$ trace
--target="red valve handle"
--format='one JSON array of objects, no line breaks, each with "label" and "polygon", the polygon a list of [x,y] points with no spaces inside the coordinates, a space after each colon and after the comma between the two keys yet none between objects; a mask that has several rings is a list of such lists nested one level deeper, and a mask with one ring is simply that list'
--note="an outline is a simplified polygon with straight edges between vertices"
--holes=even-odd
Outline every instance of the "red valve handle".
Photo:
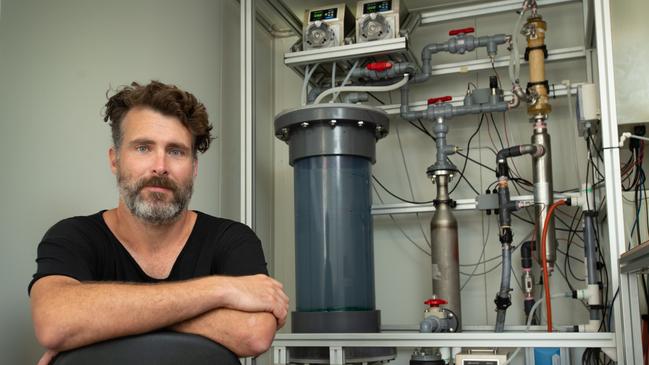
[{"label": "red valve handle", "polygon": [[452,96],[443,96],[441,97],[429,98],[427,102],[428,105],[438,103],[447,102],[452,100]]},{"label": "red valve handle", "polygon": [[431,307],[437,307],[441,305],[448,304],[447,300],[436,298],[433,299],[429,299],[424,302],[424,304],[426,304],[430,306]]},{"label": "red valve handle", "polygon": [[475,32],[475,28],[473,27],[466,27],[468,28],[454,29],[449,31],[449,35],[452,36],[463,34],[473,33]]},{"label": "red valve handle", "polygon": [[392,68],[392,63],[390,62],[376,62],[372,63],[369,63],[365,68],[372,71],[376,71],[380,72]]}]

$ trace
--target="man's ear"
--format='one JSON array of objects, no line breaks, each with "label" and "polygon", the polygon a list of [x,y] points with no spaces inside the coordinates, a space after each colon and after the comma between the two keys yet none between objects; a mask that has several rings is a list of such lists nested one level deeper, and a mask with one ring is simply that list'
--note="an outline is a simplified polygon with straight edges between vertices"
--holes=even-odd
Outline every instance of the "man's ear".
[{"label": "man's ear", "polygon": [[196,158],[194,158],[193,163],[193,176],[196,177],[198,173],[198,159]]},{"label": "man's ear", "polygon": [[117,174],[117,156],[118,152],[114,146],[113,146],[109,149],[108,154],[110,167],[113,174]]}]

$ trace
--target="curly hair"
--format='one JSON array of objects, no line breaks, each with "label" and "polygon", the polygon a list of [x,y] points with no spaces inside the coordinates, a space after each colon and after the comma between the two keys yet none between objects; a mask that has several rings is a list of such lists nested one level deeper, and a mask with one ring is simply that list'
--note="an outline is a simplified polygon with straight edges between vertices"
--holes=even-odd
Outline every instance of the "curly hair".
[{"label": "curly hair", "polygon": [[123,136],[121,128],[121,124],[126,114],[132,109],[138,107],[146,107],[167,116],[175,117],[189,130],[193,137],[193,144],[192,149],[195,157],[198,151],[204,154],[213,139],[210,133],[213,127],[209,122],[205,106],[192,94],[182,90],[174,85],[169,85],[156,81],[152,81],[148,84],[143,86],[134,81],[130,86],[125,86],[118,90],[113,96],[109,97],[107,92],[108,101],[105,106],[104,122],[108,122],[111,128],[113,143],[116,149],[120,148]]}]

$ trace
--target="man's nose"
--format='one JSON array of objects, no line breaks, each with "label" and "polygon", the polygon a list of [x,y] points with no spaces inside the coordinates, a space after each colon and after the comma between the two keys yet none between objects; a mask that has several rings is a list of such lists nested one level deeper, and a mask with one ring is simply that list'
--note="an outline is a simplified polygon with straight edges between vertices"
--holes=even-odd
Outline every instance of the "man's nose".
[{"label": "man's nose", "polygon": [[155,158],[152,172],[156,175],[162,176],[163,175],[167,175],[168,173],[166,153],[164,151],[160,151],[155,154]]}]

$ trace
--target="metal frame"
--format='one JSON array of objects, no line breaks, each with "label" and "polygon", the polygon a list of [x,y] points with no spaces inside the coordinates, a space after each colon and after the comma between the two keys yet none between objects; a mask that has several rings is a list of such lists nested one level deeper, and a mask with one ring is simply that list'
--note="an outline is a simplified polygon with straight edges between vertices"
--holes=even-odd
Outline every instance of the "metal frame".
[{"label": "metal frame", "polygon": [[[568,89],[566,85],[562,84],[554,85],[556,84],[551,84],[550,97],[566,96],[568,93]],[[390,104],[388,105],[379,105],[378,107],[390,115],[396,115],[400,114],[400,104]],[[410,104],[410,111],[422,111],[427,109],[427,101],[419,101]],[[451,104],[455,106],[459,106],[463,105],[464,95],[452,96]],[[584,83],[572,83],[570,91],[571,95],[576,95],[578,87]],[[507,102],[512,99],[512,93],[509,91],[504,91],[504,97]]]},{"label": "metal frame", "polygon": [[[483,4],[466,6],[434,11],[421,11],[421,25],[429,24],[458,19],[466,18],[483,15],[494,14],[518,10],[521,8],[522,0],[506,0],[496,2]],[[579,2],[581,0],[536,0],[539,7],[543,6],[556,5],[567,3]]]},{"label": "metal frame", "polygon": [[642,351],[640,341],[639,305],[637,279],[636,275],[621,274],[618,264],[619,254],[625,251],[625,241],[620,168],[616,112],[615,90],[609,0],[594,0],[595,29],[596,33],[599,91],[600,98],[603,153],[604,160],[607,202],[608,232],[611,268],[611,279],[612,289],[619,288],[619,293],[614,306],[615,330],[617,342],[616,350],[617,356],[616,361],[621,364],[642,364]]},{"label": "metal frame", "polygon": [[240,221],[254,228],[254,152],[254,47],[255,13],[254,0],[240,0],[240,26],[241,60],[242,64],[241,73],[240,121],[241,125],[240,134],[241,143],[240,150],[241,181],[240,204]]},{"label": "metal frame", "polygon": [[329,333],[313,334],[277,334],[273,346],[273,364],[288,364],[290,347],[328,347],[330,351],[330,363],[339,365],[343,363],[342,354],[342,349],[348,347],[403,347],[407,348],[422,347],[550,347],[576,348],[599,347],[607,350],[615,348],[616,344],[615,335],[611,333],[584,333],[506,332],[502,333],[486,332],[432,333],[399,332],[401,333],[347,334],[333,334]]},{"label": "metal frame", "polygon": [[302,36],[303,25],[300,19],[296,16],[293,13],[288,7],[282,0],[265,0],[277,13],[287,24],[291,29],[298,37]]},{"label": "metal frame", "polygon": [[[642,363],[639,322],[636,318],[639,314],[637,277],[618,265],[619,255],[625,251],[624,224],[623,219],[619,153],[617,145],[617,132],[610,16],[610,0],[594,0],[593,11],[597,49],[599,91],[602,117],[602,137],[606,184],[608,231],[610,245],[611,283],[613,289],[620,289],[614,306],[615,333],[476,333],[436,334],[400,333],[356,334],[278,334],[274,343],[274,363],[285,365],[288,359],[286,352],[288,347],[313,346],[325,346],[333,349],[332,355],[337,363],[342,360],[339,355],[343,346],[359,346],[363,347],[384,346],[414,347],[419,346],[462,346],[567,347],[603,347],[609,354],[614,347],[617,362],[623,364]],[[253,141],[254,133],[253,64],[254,0],[241,0],[241,58],[243,63],[241,86],[241,161],[242,171],[241,220],[252,225],[254,168]],[[331,61],[355,55],[364,56],[407,48],[405,39],[398,39],[389,44],[379,44],[375,42],[361,45],[359,49],[327,50],[328,58],[313,51],[299,52],[288,58],[287,64],[297,65],[318,62],[325,59]],[[520,0],[508,0],[500,2],[476,6],[480,8],[463,7],[450,10],[422,13],[422,24],[513,10],[520,6]],[[575,2],[577,0],[539,0],[539,5],[549,5]],[[584,21],[587,35],[584,42],[588,43],[588,21]],[[395,209],[389,214],[397,214]]]},{"label": "metal frame", "polygon": [[[427,204],[395,203],[397,204],[388,204],[372,205],[371,215],[384,215],[407,214],[434,212],[435,208],[433,203]],[[456,211],[474,210],[478,209],[478,198],[469,198],[465,199],[455,199],[456,205],[452,210]],[[519,196],[512,196],[510,200],[517,202],[526,202],[531,206],[534,202],[534,195],[521,195]],[[554,194],[554,200],[556,201],[569,198],[578,199],[580,193],[567,193],[565,194]],[[488,207],[483,209],[496,209],[497,205],[496,194],[493,194],[494,204],[493,208]],[[483,200],[483,204],[490,204],[490,202]]]},{"label": "metal frame", "polygon": [[[465,61],[453,63],[436,65],[431,68],[431,76],[455,73],[463,73],[488,69],[492,68],[491,59],[485,57],[484,59]],[[545,61],[546,63],[563,60],[586,58],[586,51],[584,47],[570,47],[568,48],[556,49],[548,51],[548,57]],[[494,67],[507,67],[509,64],[509,56],[505,56],[496,58],[493,64]],[[522,59],[521,64],[527,64],[528,62]]]},{"label": "metal frame", "polygon": [[[430,212],[434,212],[435,210],[434,204],[421,204],[400,203],[396,204],[384,204],[372,206],[371,215],[405,214],[421,213]],[[455,200],[457,206],[452,209],[456,211],[473,210],[477,209],[477,200],[474,198],[470,198],[466,199],[461,199]],[[531,205],[534,201],[533,195],[526,195],[524,196],[515,196],[511,197],[511,201],[522,201],[529,202]]]},{"label": "metal frame", "polygon": [[360,58],[378,55],[394,54],[395,53],[401,54],[410,62],[417,62],[416,58],[412,55],[408,49],[407,38],[402,37],[398,38],[377,41],[344,45],[333,47],[286,53],[284,57],[284,64],[290,67],[302,66],[317,63],[324,63],[353,58]]},{"label": "metal frame", "polygon": [[641,273],[649,271],[649,241],[628,251],[621,255],[620,260],[619,259],[621,273],[626,274],[632,274]]}]

